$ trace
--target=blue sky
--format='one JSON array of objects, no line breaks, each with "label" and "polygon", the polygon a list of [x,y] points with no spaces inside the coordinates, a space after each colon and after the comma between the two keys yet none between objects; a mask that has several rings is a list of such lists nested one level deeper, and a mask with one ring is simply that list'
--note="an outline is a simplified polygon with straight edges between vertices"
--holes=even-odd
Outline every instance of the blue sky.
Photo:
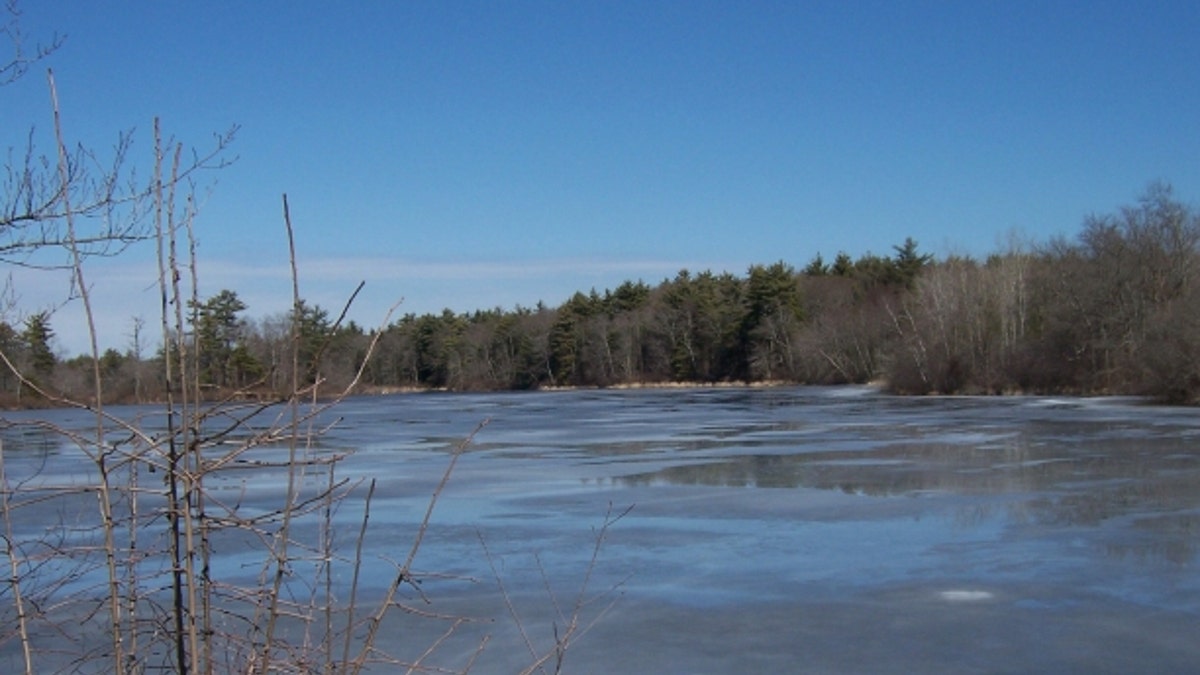
[{"label": "blue sky", "polygon": [[[1195,203],[1200,187],[1200,2],[616,2],[104,2],[24,0],[24,28],[33,38],[65,33],[67,42],[51,58],[68,138],[104,150],[122,129],[137,128],[132,164],[149,172],[152,118],[187,144],[203,148],[214,133],[238,123],[234,165],[203,178],[203,209],[197,222],[202,296],[235,289],[256,317],[285,311],[290,305],[287,246],[279,202],[289,195],[304,297],[336,312],[360,279],[368,282],[351,316],[368,327],[380,324],[388,307],[402,298],[401,314],[559,303],[576,290],[612,288],[627,278],[656,283],[683,268],[743,273],[750,264],[786,260],[799,268],[815,255],[886,253],[910,235],[929,253],[985,255],[1000,249],[1011,231],[1039,241],[1076,232],[1084,217],[1130,203],[1155,179],[1171,182],[1182,200]],[[152,247],[144,246],[91,268],[103,345],[125,349],[134,315],[157,323]],[[50,120],[44,68],[0,91],[5,146],[19,146],[30,124],[47,132]],[[17,272],[13,279],[24,312],[47,306],[66,287]],[[87,346],[75,304],[54,315],[59,347],[71,355]]]}]

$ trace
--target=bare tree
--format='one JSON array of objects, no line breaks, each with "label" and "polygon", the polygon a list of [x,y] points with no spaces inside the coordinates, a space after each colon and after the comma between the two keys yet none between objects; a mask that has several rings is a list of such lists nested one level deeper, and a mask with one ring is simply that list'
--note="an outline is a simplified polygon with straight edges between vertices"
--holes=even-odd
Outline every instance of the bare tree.
[{"label": "bare tree", "polygon": [[[36,255],[45,250],[73,251],[85,256],[114,255],[133,243],[151,236],[146,218],[153,203],[154,179],[139,179],[128,158],[136,136],[132,129],[119,132],[111,150],[104,152],[80,144],[54,143],[53,152],[47,155],[39,150],[34,126],[30,126],[17,143],[8,145],[0,188],[0,263],[42,267],[70,267],[62,255],[51,258]],[[21,25],[21,11],[16,0],[7,0],[1,14],[0,35],[11,45],[11,57],[0,66],[0,85],[11,84],[62,46],[64,38],[55,36],[47,42],[31,44]],[[227,153],[238,127],[234,126],[215,135],[211,148],[192,152],[171,179],[189,185],[199,171],[224,167],[232,160]],[[71,242],[66,231],[66,217],[74,219]]]}]

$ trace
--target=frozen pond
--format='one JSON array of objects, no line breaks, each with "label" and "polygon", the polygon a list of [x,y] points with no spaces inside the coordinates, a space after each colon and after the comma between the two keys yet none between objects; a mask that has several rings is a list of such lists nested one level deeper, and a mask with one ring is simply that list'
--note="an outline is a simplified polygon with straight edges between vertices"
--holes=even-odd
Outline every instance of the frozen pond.
[{"label": "frozen pond", "polygon": [[[402,558],[453,447],[483,420],[490,421],[460,459],[416,562],[431,611],[479,617],[443,650],[441,664],[460,667],[482,633],[493,637],[471,673],[517,673],[531,658],[496,582],[497,575],[537,650],[552,646],[556,607],[568,616],[586,578],[589,598],[615,588],[582,609],[584,623],[618,600],[566,654],[567,672],[615,673],[890,672],[1182,672],[1200,669],[1200,570],[1200,417],[1195,410],[1148,406],[1128,399],[1022,398],[894,398],[863,388],[716,389],[437,394],[351,399],[336,410],[342,421],[322,440],[330,448],[356,450],[342,473],[377,478],[367,559]],[[607,513],[633,509],[612,526],[588,577],[595,536]],[[74,470],[66,454],[40,453],[40,472],[51,475]],[[354,539],[361,513],[347,506],[337,519],[338,537]],[[246,481],[249,493],[269,494],[279,486],[267,476]],[[420,627],[389,632],[389,641],[423,640]],[[23,438],[5,436],[7,471],[18,471],[13,449]],[[381,574],[369,575],[368,589],[387,585]]]}]

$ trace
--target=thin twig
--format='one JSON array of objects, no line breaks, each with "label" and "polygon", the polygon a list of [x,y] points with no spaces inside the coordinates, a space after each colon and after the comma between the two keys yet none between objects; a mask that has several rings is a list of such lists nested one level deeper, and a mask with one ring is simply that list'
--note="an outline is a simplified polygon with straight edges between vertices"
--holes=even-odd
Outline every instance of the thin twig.
[{"label": "thin twig", "polygon": [[4,530],[4,555],[8,559],[10,571],[9,586],[13,594],[13,603],[16,611],[18,633],[26,675],[35,674],[25,598],[23,596],[23,582],[20,568],[22,561],[17,549],[13,528],[12,507],[10,499],[11,491],[4,465],[4,442],[0,438],[0,518],[3,522]]},{"label": "thin twig", "polygon": [[536,661],[539,657],[538,652],[525,628],[524,622],[521,618],[509,594],[501,576],[495,564],[495,560],[491,553],[481,532],[477,530],[477,534],[486,559],[495,579],[505,605],[513,619],[515,625],[532,658]]},{"label": "thin twig", "polygon": [[[99,365],[99,353],[94,318],[90,302],[90,296],[83,275],[80,252],[74,241],[75,233],[74,214],[71,208],[69,191],[66,187],[70,184],[66,146],[63,134],[57,92],[52,71],[48,71],[47,75],[53,110],[55,134],[58,151],[58,169],[63,190],[59,197],[63,206],[67,227],[67,236],[73,262],[73,267],[88,324],[88,329],[93,357],[93,374],[97,409],[102,405],[100,399],[102,392]],[[123,614],[120,599],[120,583],[117,566],[111,495],[109,491],[108,474],[104,464],[105,456],[101,451],[97,465],[100,475],[98,499],[101,511],[109,589],[108,600],[110,617],[114,629],[112,633],[113,661],[119,670],[124,669],[124,650],[120,628]],[[96,415],[96,447],[104,446],[104,428],[102,415]]]},{"label": "thin twig", "polygon": [[385,614],[394,601],[400,587],[405,583],[412,583],[411,576],[412,565],[419,550],[432,517],[433,510],[446,487],[459,458],[472,443],[476,435],[489,423],[490,419],[485,419],[464,439],[454,448],[450,459],[441,479],[430,498],[424,515],[412,543],[406,560],[400,568],[396,578],[389,586],[384,598],[374,615],[368,619],[368,631],[358,655],[353,661],[352,672],[358,675],[364,666],[368,654],[372,649]]},{"label": "thin twig", "polygon": [[364,504],[364,510],[358,537],[356,541],[355,552],[352,568],[353,570],[348,602],[345,636],[341,661],[343,671],[347,668],[350,661],[349,657],[355,623],[354,614],[356,609],[360,575],[363,561],[363,551],[370,515],[370,509],[376,485],[376,479],[371,479]]}]

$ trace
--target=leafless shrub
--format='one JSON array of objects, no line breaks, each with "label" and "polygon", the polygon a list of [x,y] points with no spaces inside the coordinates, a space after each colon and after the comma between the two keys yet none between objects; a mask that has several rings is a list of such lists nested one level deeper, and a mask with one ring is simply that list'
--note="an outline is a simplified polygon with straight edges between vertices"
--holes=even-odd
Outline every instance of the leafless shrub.
[{"label": "leafless shrub", "polygon": [[[55,116],[58,187],[36,219],[61,220],[61,244],[70,254],[70,267],[87,319],[92,355],[92,392],[86,400],[63,395],[35,381],[1,349],[0,365],[48,404],[85,413],[89,422],[81,427],[34,421],[3,420],[6,430],[34,434],[77,461],[76,470],[55,483],[38,463],[15,469],[0,442],[0,554],[5,581],[0,592],[0,658],[9,672],[214,673],[320,672],[355,673],[380,667],[418,672],[468,672],[489,640],[479,637],[465,660],[454,666],[431,666],[432,658],[471,618],[431,611],[412,567],[438,501],[459,457],[483,424],[456,447],[403,560],[390,561],[395,578],[381,594],[364,594],[359,582],[376,482],[341,474],[348,452],[323,447],[319,439],[338,423],[334,409],[357,385],[383,331],[377,330],[354,378],[334,390],[319,370],[300,363],[299,313],[302,307],[286,195],[282,207],[291,253],[295,316],[292,322],[291,385],[270,399],[261,398],[262,387],[234,390],[218,400],[206,400],[199,375],[198,342],[188,339],[200,267],[194,255],[196,207],[182,145],[163,139],[155,123],[155,158],[149,212],[158,253],[165,401],[128,419],[106,407],[86,271],[94,242],[79,232],[77,218],[88,215],[92,206],[74,201],[72,161],[57,108],[57,91],[49,78]],[[623,516],[609,513],[597,535],[587,577],[569,614],[560,611],[552,650],[532,653],[533,672],[552,659],[559,670],[568,647],[592,624],[581,620],[592,570],[609,527]],[[379,646],[382,623],[395,618],[439,622],[445,628],[427,644],[404,645],[405,653]],[[357,536],[347,544],[332,536],[336,513],[362,506]],[[349,589],[336,580],[335,567],[348,571]],[[273,487],[249,486],[251,478],[268,480]],[[402,589],[416,593],[417,603],[402,597]]]}]

